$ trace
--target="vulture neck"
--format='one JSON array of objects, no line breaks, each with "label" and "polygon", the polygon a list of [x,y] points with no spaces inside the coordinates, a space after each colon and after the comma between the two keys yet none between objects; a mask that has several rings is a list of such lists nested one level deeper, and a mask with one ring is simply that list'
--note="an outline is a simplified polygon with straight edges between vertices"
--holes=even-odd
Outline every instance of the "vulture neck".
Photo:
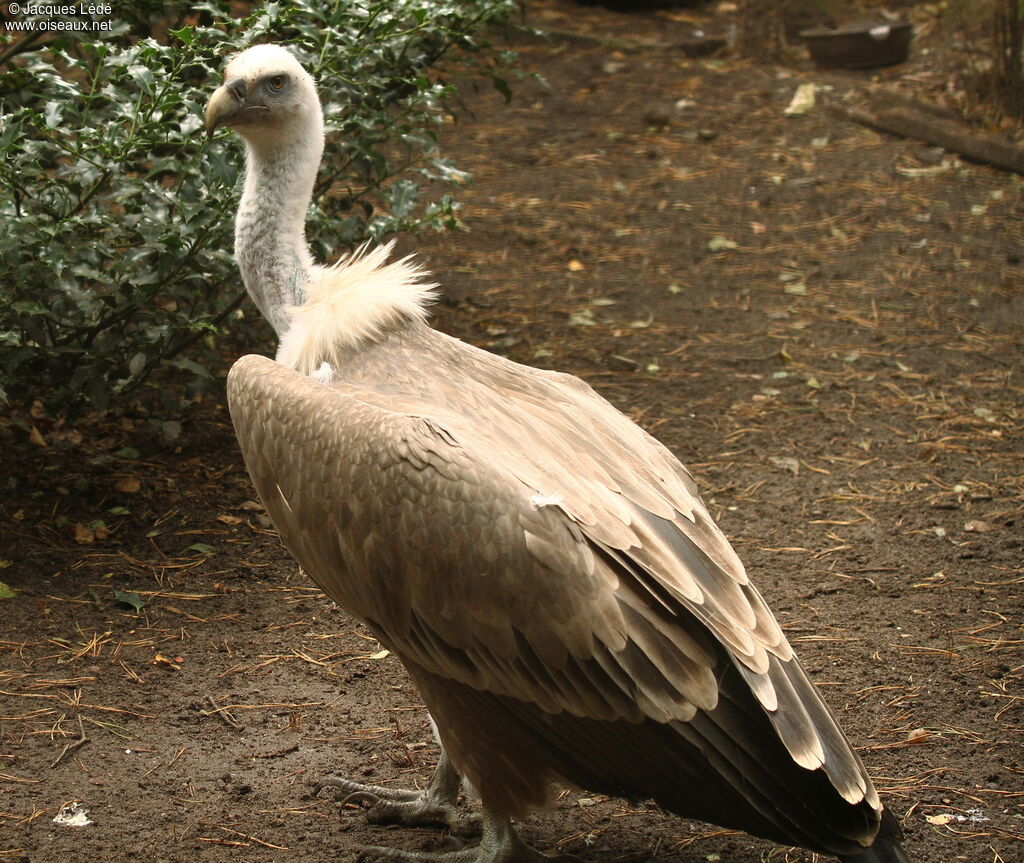
[{"label": "vulture neck", "polygon": [[287,331],[289,324],[288,308],[305,303],[306,289],[315,268],[305,236],[304,225],[324,147],[322,119],[318,118],[318,124],[302,135],[289,140],[246,140],[246,177],[235,225],[235,254],[247,291],[263,315],[273,326],[279,338]]}]

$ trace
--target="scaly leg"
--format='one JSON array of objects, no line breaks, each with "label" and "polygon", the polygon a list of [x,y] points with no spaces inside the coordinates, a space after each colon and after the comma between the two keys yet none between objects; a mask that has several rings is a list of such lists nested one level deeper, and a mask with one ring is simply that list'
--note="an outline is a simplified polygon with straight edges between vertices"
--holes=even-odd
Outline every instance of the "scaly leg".
[{"label": "scaly leg", "polygon": [[361,850],[356,863],[557,863],[579,863],[579,859],[571,855],[548,856],[534,849],[521,840],[507,816],[495,813],[485,807],[483,813],[483,825],[481,842],[476,846],[448,852],[413,852],[397,849],[372,846]]},{"label": "scaly leg", "polygon": [[342,803],[356,803],[368,805],[367,820],[372,823],[399,823],[409,826],[448,826],[453,832],[465,835],[479,832],[479,816],[466,816],[459,809],[457,803],[461,780],[443,748],[428,788],[421,792],[359,783],[337,776],[326,777],[317,784],[317,792],[322,787],[333,787],[348,793]]}]

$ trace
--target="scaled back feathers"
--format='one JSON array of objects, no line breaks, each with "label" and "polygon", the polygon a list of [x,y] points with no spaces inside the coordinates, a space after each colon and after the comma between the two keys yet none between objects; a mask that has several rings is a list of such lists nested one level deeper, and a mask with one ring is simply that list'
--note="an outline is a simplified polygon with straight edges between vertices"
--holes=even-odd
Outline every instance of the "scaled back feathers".
[{"label": "scaled back feathers", "polygon": [[423,269],[411,262],[411,256],[387,264],[387,259],[394,246],[394,241],[367,252],[366,244],[333,266],[316,268],[306,288],[307,300],[303,305],[289,307],[290,326],[280,341],[277,361],[306,375],[312,374],[325,362],[336,368],[343,363],[343,354],[407,321],[426,320],[428,304],[435,298],[436,284],[423,281],[429,276]]}]

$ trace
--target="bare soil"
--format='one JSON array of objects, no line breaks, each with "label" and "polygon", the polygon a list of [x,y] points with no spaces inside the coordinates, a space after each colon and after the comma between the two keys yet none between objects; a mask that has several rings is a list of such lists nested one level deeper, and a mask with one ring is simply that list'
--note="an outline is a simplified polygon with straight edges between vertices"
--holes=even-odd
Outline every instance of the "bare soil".
[{"label": "bare soil", "polygon": [[[461,194],[466,232],[406,241],[439,276],[449,296],[435,316],[440,328],[517,360],[577,373],[674,449],[696,474],[708,502],[904,826],[909,857],[917,863],[1010,863],[1024,859],[1024,616],[1024,381],[1024,209],[1019,178],[854,125],[825,110],[882,83],[917,91],[942,87],[941,73],[919,49],[912,63],[875,73],[822,73],[806,63],[784,68],[740,60],[688,59],[674,46],[697,25],[720,25],[711,12],[654,11],[629,15],[548,0],[527,3],[528,22],[583,35],[551,40],[511,35],[527,72],[509,106],[488,86],[465,89],[467,109],[445,134],[445,150],[474,180]],[[445,848],[440,832],[375,826],[312,785],[330,771],[382,784],[423,785],[437,756],[423,709],[398,662],[297,572],[254,500],[220,396],[193,405],[176,440],[165,442],[147,417],[93,418],[73,432],[41,415],[9,418],[0,427],[7,475],[0,507],[0,578],[17,592],[0,603],[0,861],[223,861],[352,859],[362,845]],[[812,855],[613,800],[568,790],[521,828],[540,850],[571,852],[588,861],[809,861]],[[831,87],[807,116],[782,115],[799,83]],[[53,823],[58,809],[79,800],[93,824],[76,828]],[[117,601],[114,590],[137,595],[141,611]]]}]

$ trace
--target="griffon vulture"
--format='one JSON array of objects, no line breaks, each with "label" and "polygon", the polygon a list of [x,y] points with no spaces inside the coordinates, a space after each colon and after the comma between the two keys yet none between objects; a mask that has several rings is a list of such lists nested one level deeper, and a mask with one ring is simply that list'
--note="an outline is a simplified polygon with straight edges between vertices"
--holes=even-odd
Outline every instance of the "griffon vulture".
[{"label": "griffon vulture", "polygon": [[[428,793],[417,795],[342,783],[411,821],[453,803],[461,775],[480,797],[484,832],[479,846],[452,853],[452,860],[531,861],[541,856],[518,839],[510,821],[545,803],[552,783],[565,782],[607,795],[652,800],[671,812],[835,856],[848,863],[906,863],[896,820],[883,806],[860,760],[804,672],[771,612],[703,504],[691,475],[672,453],[575,377],[512,363],[434,330],[424,320],[434,287],[409,259],[387,263],[388,247],[356,254],[328,269],[312,263],[303,225],[323,147],[323,119],[314,80],[284,47],[261,44],[234,57],[206,109],[206,129],[232,128],[245,139],[246,177],[236,223],[235,252],[247,290],[281,337],[277,359],[246,355],[235,363],[227,380],[231,415],[249,473],[287,548],[322,589],[400,658],[430,711],[446,755]],[[371,856],[408,861],[423,855],[371,848]]]}]

